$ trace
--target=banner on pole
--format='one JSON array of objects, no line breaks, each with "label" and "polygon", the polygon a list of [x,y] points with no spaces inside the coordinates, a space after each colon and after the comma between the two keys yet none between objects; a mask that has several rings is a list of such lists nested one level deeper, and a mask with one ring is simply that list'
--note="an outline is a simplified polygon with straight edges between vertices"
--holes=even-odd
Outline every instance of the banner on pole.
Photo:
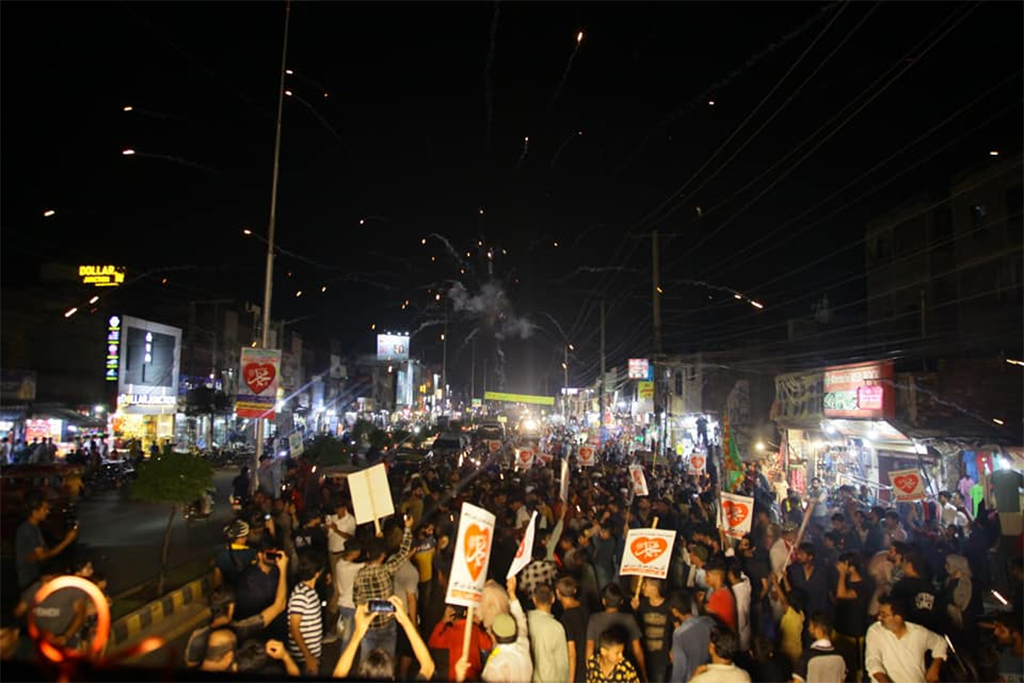
[{"label": "banner on pole", "polygon": [[675,530],[646,529],[630,529],[627,535],[619,573],[623,575],[634,575],[651,578],[666,579],[676,534]]},{"label": "banner on pole", "polygon": [[533,550],[535,535],[535,524],[538,514],[535,510],[531,516],[530,521],[526,528],[525,533],[521,541],[507,574],[506,579],[510,578],[516,575],[532,561]]},{"label": "banner on pole", "polygon": [[740,538],[750,532],[752,523],[754,499],[750,497],[721,492],[720,505],[720,512],[718,522],[718,527],[724,530],[726,535],[733,538]]},{"label": "banner on pole", "polygon": [[300,456],[304,451],[304,445],[301,432],[293,432],[289,437],[289,446],[292,458]]},{"label": "banner on pole", "polygon": [[648,496],[649,492],[644,472],[642,466],[638,465],[630,465],[629,468],[630,476],[633,483],[633,488],[635,496]]},{"label": "banner on pole", "polygon": [[905,469],[907,470],[890,471],[888,474],[894,494],[896,502],[910,502],[924,499],[926,496],[924,479],[916,469]]},{"label": "banner on pole", "polygon": [[486,580],[494,531],[495,515],[469,503],[462,503],[459,526],[453,561],[445,599],[445,603],[467,607],[479,605]]},{"label": "banner on pole", "polygon": [[587,446],[583,446],[578,449],[578,464],[582,467],[593,467],[595,464],[595,451],[593,447]]},{"label": "banner on pole", "polygon": [[239,384],[236,405],[236,416],[243,418],[260,418],[273,419],[275,415],[275,408],[279,378],[281,354],[280,350],[268,349],[256,349],[249,347],[242,347],[240,357],[240,373],[242,380]]}]

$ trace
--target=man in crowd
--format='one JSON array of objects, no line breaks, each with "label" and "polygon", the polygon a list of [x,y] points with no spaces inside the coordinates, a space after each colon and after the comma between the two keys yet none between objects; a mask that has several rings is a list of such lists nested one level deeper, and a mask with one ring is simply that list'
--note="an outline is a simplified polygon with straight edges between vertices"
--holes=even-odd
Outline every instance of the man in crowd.
[{"label": "man in crowd", "polygon": [[624,595],[621,587],[616,583],[608,583],[602,591],[602,600],[604,611],[591,615],[588,625],[586,649],[588,665],[596,650],[598,640],[601,634],[614,626],[622,627],[629,636],[629,642],[635,666],[642,680],[647,680],[642,642],[642,634],[633,615],[624,613],[620,611],[624,601]]},{"label": "man in crowd", "polygon": [[[403,564],[408,561],[412,554],[412,534],[413,518],[406,514],[404,522],[404,531],[398,551],[388,559],[386,547],[381,539],[376,539],[367,549],[368,562],[356,575],[353,592],[354,600],[357,605],[367,603],[371,600],[385,600],[392,594],[395,575]],[[362,652],[364,656],[374,649],[379,648],[391,656],[395,656],[397,640],[397,628],[394,615],[385,613],[377,616],[369,626],[369,630],[362,642]]]},{"label": "man in crowd", "polygon": [[[937,683],[940,679],[941,666],[947,655],[947,645],[942,637],[917,624],[906,621],[906,607],[899,601],[886,597],[880,601],[877,622],[868,629],[866,639],[865,665],[868,673],[874,683],[903,683],[918,682]],[[932,656],[932,664],[925,670],[925,654],[929,650]]]},{"label": "man in crowd", "polygon": [[717,627],[711,632],[709,650],[711,662],[696,668],[690,683],[751,683],[751,676],[733,662],[739,653],[737,636],[733,631],[726,628]]},{"label": "man in crowd", "polygon": [[78,525],[74,525],[57,545],[50,549],[44,538],[40,526],[50,515],[50,503],[40,496],[31,496],[25,505],[29,516],[18,528],[15,535],[15,563],[19,589],[25,589],[39,577],[41,564],[58,556],[78,537]]},{"label": "man in crowd", "polygon": [[552,614],[552,609],[555,602],[555,592],[549,584],[538,584],[532,591],[532,601],[535,608],[527,613],[527,620],[533,663],[533,683],[564,683],[569,680],[569,653],[565,630]]},{"label": "man in crowd", "polygon": [[590,613],[582,604],[579,598],[580,590],[579,584],[576,579],[571,576],[565,576],[559,580],[556,586],[556,594],[562,609],[560,621],[565,631],[567,643],[569,670],[566,680],[572,683],[583,683],[586,675],[587,629]]},{"label": "man in crowd", "polygon": [[694,604],[690,593],[684,590],[672,595],[670,601],[675,627],[672,637],[672,666],[671,683],[687,683],[692,677],[695,670],[710,661],[710,652],[709,647],[711,633],[716,624],[712,616],[694,614]]}]

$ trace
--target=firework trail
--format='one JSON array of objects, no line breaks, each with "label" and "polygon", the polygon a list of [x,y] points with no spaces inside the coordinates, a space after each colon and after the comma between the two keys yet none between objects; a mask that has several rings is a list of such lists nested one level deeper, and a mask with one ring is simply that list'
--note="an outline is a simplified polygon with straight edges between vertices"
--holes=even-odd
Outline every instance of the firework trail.
[{"label": "firework trail", "polygon": [[211,167],[195,162],[190,161],[180,157],[138,151],[134,151],[131,156],[150,158],[170,161],[184,166],[208,172],[215,175],[221,175],[221,172]]},{"label": "firework trail", "polygon": [[463,340],[462,344],[458,348],[457,353],[461,353],[465,349],[466,345],[470,343],[475,337],[478,333],[480,328],[478,326],[471,331]]},{"label": "firework trail", "polygon": [[417,329],[412,332],[410,336],[417,334],[427,328],[438,325],[443,325],[446,321],[443,319],[436,319],[434,320],[429,320],[422,323],[420,325]]},{"label": "firework trail", "polygon": [[641,273],[646,272],[639,269],[621,266],[606,266],[602,267],[586,266],[582,266],[577,269],[563,278],[555,282],[558,284],[563,284],[576,275],[582,273],[624,272]]},{"label": "firework trail", "polygon": [[459,253],[453,246],[448,238],[438,233],[431,233],[426,237],[431,238],[435,238],[443,243],[449,255],[462,267],[468,269],[468,266]]},{"label": "firework trail", "polygon": [[500,1],[496,1],[490,29],[490,36],[485,68],[485,96],[486,118],[486,155],[490,157],[491,149],[492,129],[494,109],[494,92],[492,74],[496,45],[496,36],[500,11]]},{"label": "firework trail", "polygon": [[582,30],[577,33],[576,40],[576,44],[573,51],[570,56],[560,82],[549,104],[549,107],[553,106],[561,94],[567,82],[573,62],[579,50],[585,33]]},{"label": "firework trail", "polygon": [[545,312],[540,312],[540,315],[542,315],[549,319],[555,326],[564,339],[568,339],[568,337],[556,319],[549,314]]},{"label": "firework trail", "polygon": [[840,3],[834,2],[822,8],[796,28],[750,56],[744,64],[710,86],[687,102],[669,113],[644,139],[639,146],[612,175],[612,180],[640,154],[644,151],[655,133],[663,131],[680,118],[690,113],[699,105],[706,105],[710,96],[731,84],[735,79],[771,54],[779,50],[808,30],[815,24],[824,19],[825,15],[837,8]]},{"label": "firework trail", "polygon": [[329,133],[339,144],[345,152],[351,156],[351,153],[340,135],[326,119],[326,118],[319,113],[315,107],[303,98],[295,94],[288,89],[285,93],[288,97],[296,100],[303,104],[325,128]]},{"label": "firework trail", "polygon": [[580,130],[568,136],[561,144],[554,155],[549,169],[553,172],[558,161],[565,147],[573,140],[584,135],[584,131]]},{"label": "firework trail", "polygon": [[529,138],[527,135],[524,139],[522,151],[520,156],[515,165],[517,171],[527,156],[528,152],[528,146]]},{"label": "firework trail", "polygon": [[498,387],[499,391],[503,391],[505,387],[505,355],[499,340],[496,344],[496,352],[498,359],[495,368],[495,373],[498,379]]}]

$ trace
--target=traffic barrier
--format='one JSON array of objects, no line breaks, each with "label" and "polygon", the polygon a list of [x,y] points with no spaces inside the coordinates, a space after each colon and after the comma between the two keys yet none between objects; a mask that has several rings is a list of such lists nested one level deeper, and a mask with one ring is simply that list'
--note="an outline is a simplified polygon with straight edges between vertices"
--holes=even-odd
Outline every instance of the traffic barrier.
[{"label": "traffic barrier", "polygon": [[151,602],[112,623],[109,649],[113,651],[127,643],[134,640],[146,631],[188,607],[205,599],[212,592],[213,582],[213,574],[211,573],[193,581]]}]

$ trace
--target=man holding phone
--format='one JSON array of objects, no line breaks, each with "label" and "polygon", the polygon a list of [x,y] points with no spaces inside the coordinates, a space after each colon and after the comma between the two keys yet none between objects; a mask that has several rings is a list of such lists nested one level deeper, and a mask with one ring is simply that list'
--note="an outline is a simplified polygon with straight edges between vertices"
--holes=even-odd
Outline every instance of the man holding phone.
[{"label": "man holding phone", "polygon": [[[357,605],[375,600],[386,600],[392,595],[394,578],[399,569],[413,555],[412,534],[413,518],[405,514],[403,535],[398,551],[385,561],[387,554],[387,549],[382,539],[375,538],[367,549],[368,563],[357,573],[353,593],[354,601]],[[395,656],[397,637],[396,616],[392,613],[380,613],[369,626],[368,631],[361,644],[361,656],[366,657],[372,649],[381,649],[391,656]]]}]

